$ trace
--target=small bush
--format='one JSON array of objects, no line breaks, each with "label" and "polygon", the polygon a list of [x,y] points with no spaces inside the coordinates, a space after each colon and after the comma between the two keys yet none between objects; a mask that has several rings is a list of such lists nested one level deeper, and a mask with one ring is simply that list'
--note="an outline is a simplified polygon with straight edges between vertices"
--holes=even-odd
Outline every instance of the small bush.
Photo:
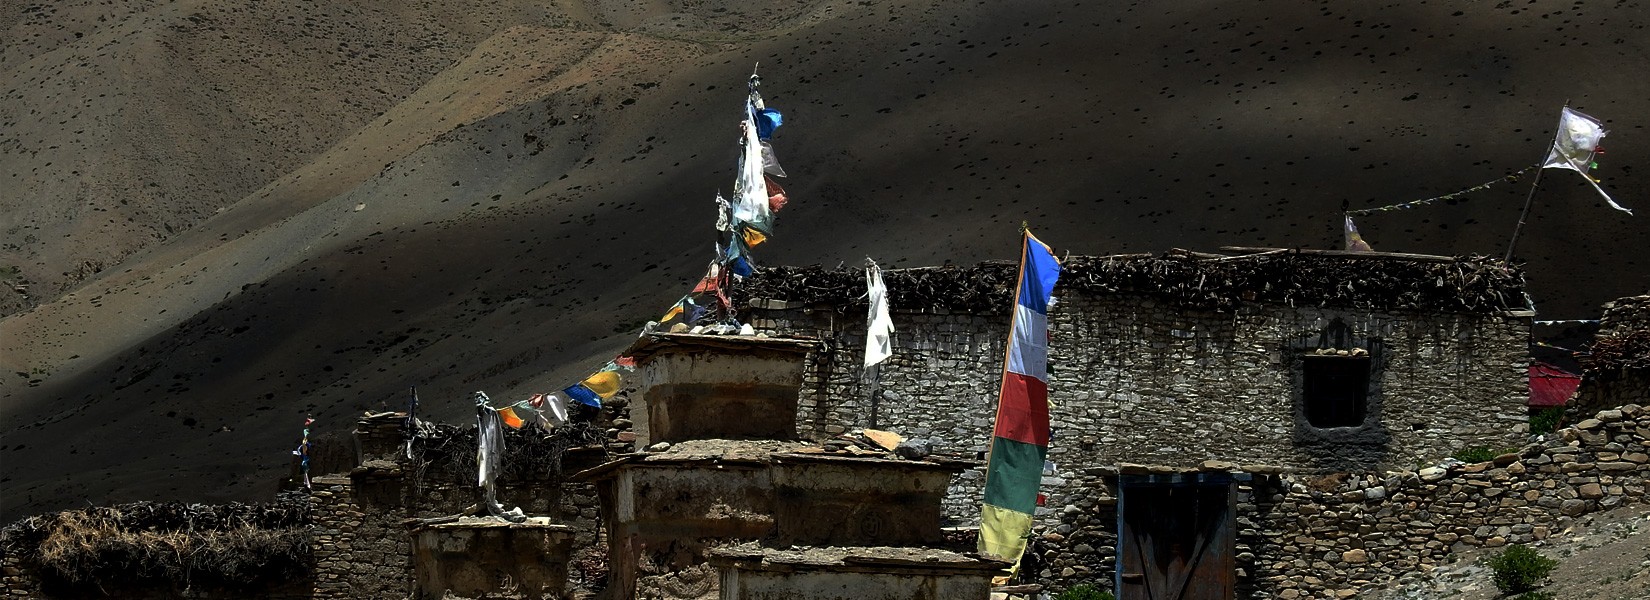
[{"label": "small bush", "polygon": [[1565,410],[1561,407],[1550,407],[1539,411],[1530,418],[1529,426],[1531,435],[1544,435],[1556,431],[1562,421]]},{"label": "small bush", "polygon": [[1492,581],[1505,594],[1528,592],[1536,588],[1558,565],[1557,561],[1543,556],[1534,550],[1521,544],[1514,544],[1489,559],[1488,564],[1493,572]]},{"label": "small bush", "polygon": [[1498,455],[1497,451],[1488,447],[1478,446],[1461,449],[1451,455],[1454,459],[1470,464],[1491,461]]},{"label": "small bush", "polygon": [[1054,600],[1115,600],[1113,593],[1109,591],[1102,590],[1090,584],[1079,584],[1061,592],[1054,596]]},{"label": "small bush", "polygon": [[1531,592],[1526,592],[1515,597],[1511,600],[1557,600],[1557,597],[1553,594],[1548,592],[1530,591]]}]

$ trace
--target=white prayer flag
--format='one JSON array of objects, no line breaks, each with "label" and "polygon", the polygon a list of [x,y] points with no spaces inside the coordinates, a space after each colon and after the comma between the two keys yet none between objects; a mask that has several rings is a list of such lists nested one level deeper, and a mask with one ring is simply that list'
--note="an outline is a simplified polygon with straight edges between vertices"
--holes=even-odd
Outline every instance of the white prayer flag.
[{"label": "white prayer flag", "polygon": [[879,267],[872,262],[866,266],[867,295],[869,305],[866,346],[864,355],[866,368],[872,367],[892,356],[892,340],[893,326],[888,312],[887,291]]},{"label": "white prayer flag", "polygon": [[1557,168],[1573,170],[1583,175],[1612,208],[1632,214],[1631,210],[1616,204],[1589,173],[1592,168],[1599,143],[1607,134],[1599,120],[1565,106],[1561,114],[1561,120],[1552,147],[1542,168]]},{"label": "white prayer flag", "polygon": [[763,178],[763,161],[761,145],[757,135],[753,114],[754,109],[752,104],[747,104],[746,116],[743,122],[744,142],[739,174],[736,180],[735,198],[733,202],[732,213],[737,222],[750,223],[766,231],[771,217],[765,180]]}]

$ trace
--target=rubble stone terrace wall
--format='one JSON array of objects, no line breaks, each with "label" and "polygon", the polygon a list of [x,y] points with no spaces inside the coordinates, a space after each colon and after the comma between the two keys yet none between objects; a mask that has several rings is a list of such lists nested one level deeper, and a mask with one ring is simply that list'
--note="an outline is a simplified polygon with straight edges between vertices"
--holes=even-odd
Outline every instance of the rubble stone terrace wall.
[{"label": "rubble stone terrace wall", "polygon": [[[1341,598],[1389,586],[1397,577],[1443,563],[1450,553],[1467,548],[1533,542],[1568,528],[1572,518],[1624,505],[1650,502],[1650,411],[1632,404],[1605,412],[1489,462],[1399,472],[1315,474],[1261,469],[1247,472],[1250,481],[1239,484],[1237,506],[1237,573],[1241,598]],[[1116,549],[1116,469],[1091,469],[1072,478],[1087,493],[1060,514],[1060,523],[1046,530],[1037,545],[1043,576],[1062,588],[1085,581],[1109,588],[1113,582]],[[1235,465],[1210,462],[1204,469],[1244,469]]]},{"label": "rubble stone terrace wall", "polygon": [[[1228,311],[1186,309],[1156,298],[1128,294],[1106,295],[1067,292],[1050,311],[1050,400],[1054,432],[1048,457],[1067,475],[1127,462],[1193,466],[1208,458],[1319,471],[1367,471],[1413,466],[1470,446],[1512,447],[1524,440],[1529,322],[1528,316],[1243,304]],[[989,440],[1007,336],[1007,315],[932,310],[895,312],[894,356],[882,365],[874,383],[862,381],[864,317],[821,306],[758,299],[745,316],[760,332],[821,337],[828,345],[811,358],[799,403],[799,431],[818,438],[861,427],[893,430],[905,436],[931,439],[938,451],[985,452]],[[1317,348],[1366,349],[1373,357],[1367,416],[1362,426],[1318,430],[1302,418],[1301,358]],[[948,515],[961,523],[976,520],[983,470],[963,473],[947,499]],[[1046,523],[1087,494],[1062,475],[1044,481],[1050,500],[1041,517]]]}]

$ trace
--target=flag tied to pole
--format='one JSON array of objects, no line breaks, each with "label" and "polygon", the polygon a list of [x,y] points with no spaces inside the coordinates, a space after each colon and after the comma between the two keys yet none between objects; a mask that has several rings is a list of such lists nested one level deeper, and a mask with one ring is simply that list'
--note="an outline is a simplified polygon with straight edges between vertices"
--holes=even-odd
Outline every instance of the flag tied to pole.
[{"label": "flag tied to pole", "polygon": [[1023,235],[1023,249],[1010,334],[991,449],[988,460],[978,551],[983,555],[1016,563],[1024,551],[1031,528],[1050,435],[1050,421],[1047,384],[1048,308],[1062,268],[1050,249],[1027,231]]},{"label": "flag tied to pole", "polygon": [[1562,110],[1560,123],[1551,149],[1542,167],[1568,169],[1581,173],[1611,207],[1632,214],[1631,210],[1616,203],[1589,173],[1596,165],[1595,156],[1602,152],[1598,145],[1607,133],[1599,120],[1566,106]]},{"label": "flag tied to pole", "polygon": [[872,367],[892,356],[892,340],[893,326],[888,310],[887,291],[880,268],[868,259],[866,270],[867,298],[869,304],[866,346],[864,356],[864,364],[866,368]]}]

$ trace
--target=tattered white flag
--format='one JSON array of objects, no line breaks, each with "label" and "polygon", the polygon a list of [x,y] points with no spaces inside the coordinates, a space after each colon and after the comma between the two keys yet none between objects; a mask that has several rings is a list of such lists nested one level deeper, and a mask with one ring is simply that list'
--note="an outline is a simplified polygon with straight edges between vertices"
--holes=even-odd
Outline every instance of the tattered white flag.
[{"label": "tattered white flag", "polygon": [[738,222],[754,224],[760,230],[767,230],[771,218],[766,185],[763,175],[763,160],[760,140],[757,135],[754,119],[754,109],[752,104],[747,104],[746,116],[742,125],[744,135],[743,150],[732,209],[733,216]]},{"label": "tattered white flag", "polygon": [[1561,114],[1561,120],[1551,150],[1542,168],[1559,168],[1573,170],[1583,175],[1612,208],[1632,214],[1631,210],[1618,204],[1603,190],[1589,173],[1596,165],[1594,159],[1599,143],[1606,134],[1601,122],[1590,116],[1565,106]]},{"label": "tattered white flag", "polygon": [[764,172],[770,175],[783,178],[787,177],[787,174],[779,163],[770,142],[766,140],[760,141]]},{"label": "tattered white flag", "polygon": [[893,325],[888,311],[887,290],[884,284],[880,269],[875,263],[868,260],[866,270],[867,294],[869,307],[866,346],[864,355],[866,369],[874,366],[892,356],[892,341]]}]

